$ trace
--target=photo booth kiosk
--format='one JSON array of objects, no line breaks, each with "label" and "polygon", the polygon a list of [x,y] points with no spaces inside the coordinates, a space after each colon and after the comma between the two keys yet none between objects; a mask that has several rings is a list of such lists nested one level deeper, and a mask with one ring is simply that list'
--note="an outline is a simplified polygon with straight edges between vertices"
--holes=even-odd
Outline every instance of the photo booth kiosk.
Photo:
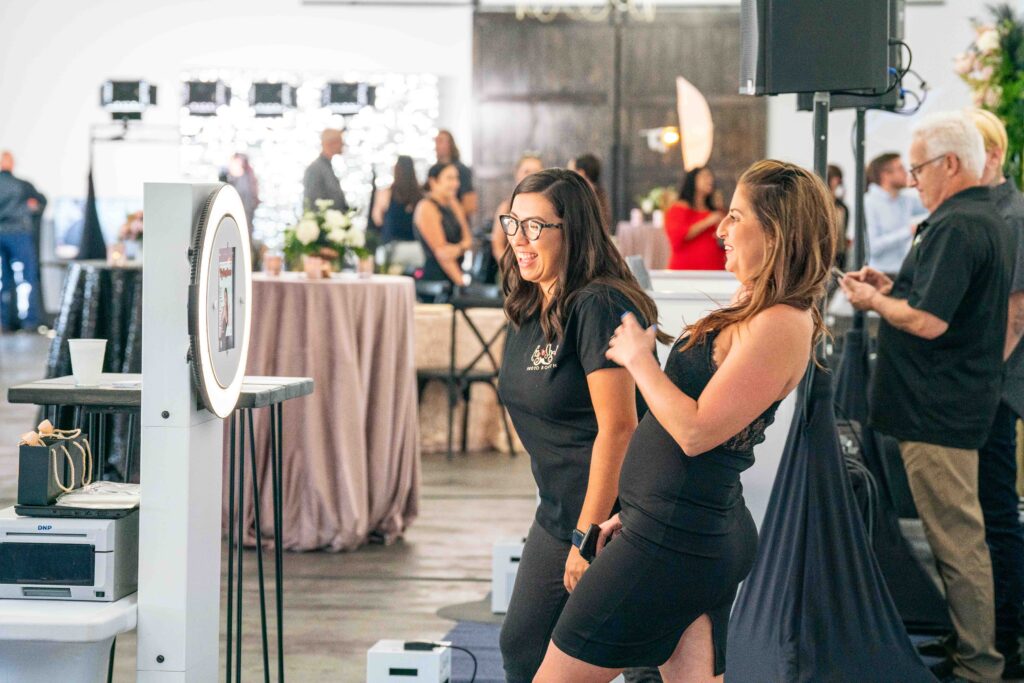
[{"label": "photo booth kiosk", "polygon": [[241,199],[233,188],[224,184],[146,183],[144,191],[146,226],[143,308],[141,420],[141,503],[138,515],[138,592],[112,602],[0,599],[0,680],[24,683],[99,683],[106,680],[113,641],[117,634],[138,628],[137,679],[139,683],[207,683],[218,679],[221,536],[224,438],[223,419],[231,415],[239,401],[247,359],[250,328],[251,258],[248,228]]}]

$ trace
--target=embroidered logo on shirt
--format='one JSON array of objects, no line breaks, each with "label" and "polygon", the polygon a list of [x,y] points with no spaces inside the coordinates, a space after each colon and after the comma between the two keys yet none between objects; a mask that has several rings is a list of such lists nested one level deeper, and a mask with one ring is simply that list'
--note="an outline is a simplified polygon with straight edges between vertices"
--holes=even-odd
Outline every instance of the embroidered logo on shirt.
[{"label": "embroidered logo on shirt", "polygon": [[528,371],[549,370],[558,366],[553,362],[559,347],[557,344],[553,349],[551,344],[546,344],[543,349],[538,345],[531,356],[532,366],[527,368]]}]

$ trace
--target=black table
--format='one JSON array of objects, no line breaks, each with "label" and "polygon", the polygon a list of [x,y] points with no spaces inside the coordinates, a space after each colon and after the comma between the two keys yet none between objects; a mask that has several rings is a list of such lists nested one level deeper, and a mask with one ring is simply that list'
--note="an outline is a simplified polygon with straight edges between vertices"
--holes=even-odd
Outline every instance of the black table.
[{"label": "black table", "polygon": [[[313,379],[307,378],[250,376],[244,378],[239,402],[229,421],[229,494],[228,517],[229,553],[227,603],[227,652],[226,681],[231,682],[233,664],[237,682],[241,680],[243,544],[243,515],[236,508],[236,491],[241,502],[244,482],[246,432],[249,439],[250,467],[256,473],[256,447],[253,430],[252,410],[269,407],[271,428],[271,467],[273,492],[276,618],[277,628],[278,680],[284,682],[283,623],[283,547],[277,540],[281,538],[282,513],[281,496],[283,437],[281,430],[283,402],[313,393]],[[134,439],[134,426],[141,406],[142,374],[103,373],[99,387],[76,387],[72,376],[50,378],[10,387],[7,394],[9,403],[29,403],[51,408],[55,427],[68,428],[67,422],[59,420],[64,414],[61,409],[72,409],[72,427],[84,429],[92,437],[89,426],[95,427],[99,416],[100,436],[96,443],[103,444],[103,416],[111,413],[128,417],[128,452],[125,457],[126,472],[131,470],[130,446]],[[265,680],[269,683],[270,677],[260,508],[259,477],[251,476],[255,510],[261,627]],[[234,662],[231,655],[233,640],[235,645]]]}]

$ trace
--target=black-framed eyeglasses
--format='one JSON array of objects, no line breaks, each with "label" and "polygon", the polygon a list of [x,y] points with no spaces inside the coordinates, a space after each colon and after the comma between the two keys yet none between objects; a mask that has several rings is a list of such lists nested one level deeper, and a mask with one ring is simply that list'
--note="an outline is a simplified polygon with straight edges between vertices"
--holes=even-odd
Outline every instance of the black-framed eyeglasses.
[{"label": "black-framed eyeglasses", "polygon": [[912,177],[916,184],[919,180],[917,174],[922,168],[945,157],[947,153],[945,153],[925,161],[910,168],[908,172]]},{"label": "black-framed eyeglasses", "polygon": [[525,237],[531,242],[539,239],[544,229],[562,229],[563,223],[545,223],[535,219],[528,219],[523,222],[511,215],[504,214],[499,216],[499,221],[505,234],[510,237],[514,236],[522,226]]}]

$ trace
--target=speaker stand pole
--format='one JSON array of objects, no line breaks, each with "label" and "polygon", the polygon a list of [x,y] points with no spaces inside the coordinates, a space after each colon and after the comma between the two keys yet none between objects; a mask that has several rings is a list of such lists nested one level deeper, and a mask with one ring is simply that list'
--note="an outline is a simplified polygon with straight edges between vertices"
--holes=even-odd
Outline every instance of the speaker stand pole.
[{"label": "speaker stand pole", "polygon": [[830,92],[814,92],[813,104],[814,164],[814,171],[823,181],[827,182],[828,132],[828,117],[830,106]]},{"label": "speaker stand pole", "polygon": [[[854,235],[852,254],[852,262],[847,265],[848,270],[860,270],[866,263],[866,224],[864,212],[865,174],[865,125],[866,109],[859,106],[856,110],[855,135],[855,189],[854,208],[855,212]],[[863,329],[865,322],[865,312],[857,310],[854,314],[853,321],[853,329]]]}]

